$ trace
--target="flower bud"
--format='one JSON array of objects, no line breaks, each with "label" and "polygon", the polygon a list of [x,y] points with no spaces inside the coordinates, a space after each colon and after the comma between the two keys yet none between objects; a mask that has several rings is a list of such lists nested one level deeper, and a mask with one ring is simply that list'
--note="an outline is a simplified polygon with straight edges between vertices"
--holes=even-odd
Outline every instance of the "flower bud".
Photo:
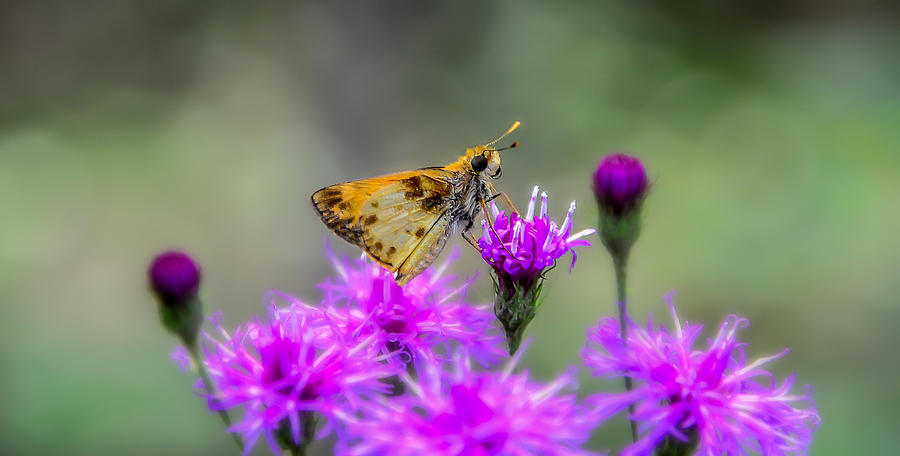
[{"label": "flower bud", "polygon": [[156,256],[152,261],[148,270],[149,284],[159,303],[160,316],[164,327],[180,337],[186,345],[192,346],[196,339],[197,332],[202,322],[202,311],[197,294],[201,278],[200,268],[197,264],[188,254],[176,251],[167,251]]},{"label": "flower bud", "polygon": [[635,208],[639,208],[646,194],[649,185],[643,165],[639,159],[623,154],[613,154],[602,159],[593,176],[593,190],[601,211],[615,215],[621,215]]},{"label": "flower bud", "polygon": [[152,262],[148,272],[151,288],[161,302],[168,306],[182,306],[196,295],[201,277],[200,268],[188,254],[175,251],[168,251],[156,256]]},{"label": "flower bud", "polygon": [[604,244],[610,253],[617,262],[624,262],[631,247],[638,238],[641,228],[640,210],[649,186],[645,170],[639,159],[623,154],[613,154],[602,159],[593,175],[593,188],[600,212],[599,233]]}]

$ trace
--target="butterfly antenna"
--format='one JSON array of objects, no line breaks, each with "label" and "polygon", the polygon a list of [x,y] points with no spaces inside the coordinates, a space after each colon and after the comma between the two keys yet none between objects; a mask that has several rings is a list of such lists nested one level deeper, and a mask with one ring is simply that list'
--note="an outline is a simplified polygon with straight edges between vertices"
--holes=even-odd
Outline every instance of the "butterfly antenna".
[{"label": "butterfly antenna", "polygon": [[515,142],[514,142],[508,146],[502,148],[494,149],[492,150],[499,151],[503,151],[515,148],[519,146],[519,142],[517,141]]},{"label": "butterfly antenna", "polygon": [[490,146],[498,142],[518,128],[520,126],[520,122],[516,120],[512,125],[504,134],[492,141],[484,145],[486,147]]}]

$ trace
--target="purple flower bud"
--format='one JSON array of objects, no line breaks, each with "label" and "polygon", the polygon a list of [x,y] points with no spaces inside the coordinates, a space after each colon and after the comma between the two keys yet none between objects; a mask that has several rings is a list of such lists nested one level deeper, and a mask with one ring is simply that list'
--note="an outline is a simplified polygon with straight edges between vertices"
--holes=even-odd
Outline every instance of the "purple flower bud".
[{"label": "purple flower bud", "polygon": [[199,266],[188,254],[176,251],[167,251],[156,256],[151,263],[148,271],[148,275],[151,288],[162,304],[170,307],[183,306],[197,294],[201,278],[201,274]]},{"label": "purple flower bud", "polygon": [[649,185],[644,167],[639,159],[625,154],[614,154],[603,158],[599,164],[593,176],[593,190],[601,211],[617,215],[621,215],[628,211],[640,206],[646,194]]}]

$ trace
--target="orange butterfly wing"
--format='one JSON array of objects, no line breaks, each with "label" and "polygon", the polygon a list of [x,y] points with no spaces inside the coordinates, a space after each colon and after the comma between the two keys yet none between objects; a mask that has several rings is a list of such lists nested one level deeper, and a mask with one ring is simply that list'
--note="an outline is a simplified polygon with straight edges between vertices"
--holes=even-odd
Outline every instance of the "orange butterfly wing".
[{"label": "orange butterfly wing", "polygon": [[323,188],[312,195],[312,203],[324,223],[338,235],[363,249],[367,254],[384,267],[397,273],[396,280],[402,285],[429,266],[443,248],[449,235],[451,223],[447,213],[454,199],[452,180],[458,173],[444,168],[427,168],[420,170],[403,172],[338,184]]}]

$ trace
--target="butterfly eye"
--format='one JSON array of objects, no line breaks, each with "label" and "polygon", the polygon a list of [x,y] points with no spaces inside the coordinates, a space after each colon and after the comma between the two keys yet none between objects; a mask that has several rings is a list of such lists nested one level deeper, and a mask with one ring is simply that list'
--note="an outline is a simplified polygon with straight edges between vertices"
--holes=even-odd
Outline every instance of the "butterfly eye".
[{"label": "butterfly eye", "polygon": [[474,172],[479,172],[485,170],[488,164],[488,160],[482,155],[477,155],[471,159],[470,164]]}]

